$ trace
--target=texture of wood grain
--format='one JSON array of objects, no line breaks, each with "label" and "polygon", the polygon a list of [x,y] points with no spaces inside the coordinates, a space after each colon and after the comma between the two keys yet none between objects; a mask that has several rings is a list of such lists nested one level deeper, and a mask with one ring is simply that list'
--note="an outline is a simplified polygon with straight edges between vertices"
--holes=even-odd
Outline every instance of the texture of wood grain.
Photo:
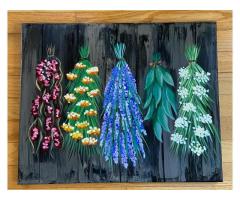
[{"label": "texture of wood grain", "polygon": [[[9,64],[8,65],[8,84],[9,92],[8,96],[9,100],[8,108],[9,112],[8,116],[9,142],[9,170],[8,174],[9,178],[9,189],[41,189],[47,188],[52,189],[56,188],[63,189],[88,189],[92,188],[99,189],[231,189],[232,185],[232,134],[232,111],[231,109],[232,101],[232,23],[231,12],[227,11],[118,11],[100,11],[62,12],[61,14],[54,12],[41,12],[10,12],[8,22],[9,26],[8,31],[9,36],[8,53]],[[17,155],[18,137],[19,117],[20,77],[21,55],[21,34],[21,23],[98,23],[111,23],[126,22],[139,23],[162,22],[181,22],[210,21],[217,21],[217,27],[218,57],[219,79],[220,109],[221,121],[222,144],[223,162],[223,171],[224,181],[221,183],[141,183],[133,184],[129,183],[113,184],[80,184],[40,185],[17,185]]]}]

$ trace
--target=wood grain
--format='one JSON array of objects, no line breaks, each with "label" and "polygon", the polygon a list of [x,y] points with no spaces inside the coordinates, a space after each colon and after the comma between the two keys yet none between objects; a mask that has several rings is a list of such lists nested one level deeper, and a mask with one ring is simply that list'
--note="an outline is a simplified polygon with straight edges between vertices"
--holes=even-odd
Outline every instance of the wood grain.
[{"label": "wood grain", "polygon": [[[35,11],[21,12],[11,11],[8,16],[8,93],[8,137],[9,141],[8,146],[8,185],[9,189],[95,189],[232,189],[232,97],[232,13],[229,11],[94,11],[52,12]],[[168,22],[195,22],[198,21],[216,21],[218,30],[217,32],[218,52],[219,82],[220,105],[221,125],[224,181],[221,183],[136,183],[92,184],[83,184],[33,185],[17,185],[17,152],[18,140],[19,118],[20,77],[21,55],[21,24],[24,23],[112,23],[124,22],[133,23]]]}]

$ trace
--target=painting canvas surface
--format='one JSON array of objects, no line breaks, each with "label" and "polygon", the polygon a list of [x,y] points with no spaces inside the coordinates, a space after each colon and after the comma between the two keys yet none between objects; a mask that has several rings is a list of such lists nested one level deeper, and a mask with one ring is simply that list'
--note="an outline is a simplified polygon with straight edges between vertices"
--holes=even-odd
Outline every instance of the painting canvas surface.
[{"label": "painting canvas surface", "polygon": [[[21,89],[19,151],[18,174],[19,184],[67,183],[96,182],[163,182],[222,181],[222,168],[221,145],[214,140],[213,144],[209,150],[209,159],[205,159],[191,156],[185,157],[179,157],[171,151],[170,133],[163,133],[163,143],[159,142],[154,135],[151,123],[144,121],[144,126],[147,132],[145,139],[148,147],[146,151],[146,158],[140,160],[135,167],[131,166],[126,169],[120,165],[109,165],[101,155],[94,156],[87,162],[82,162],[80,155],[73,155],[69,161],[65,150],[56,151],[52,157],[33,156],[31,146],[27,139],[28,128],[32,120],[30,111],[32,102],[36,93],[35,83],[36,75],[35,69],[40,60],[46,56],[46,50],[49,45],[55,46],[55,54],[61,61],[63,74],[70,72],[79,58],[78,48],[87,42],[90,50],[89,61],[99,67],[99,74],[103,91],[116,61],[112,45],[117,42],[123,42],[126,46],[126,51],[124,57],[135,79],[139,96],[144,101],[146,97],[144,91],[145,78],[154,52],[160,52],[164,65],[169,69],[175,84],[174,91],[177,95],[178,77],[178,70],[188,64],[184,54],[186,45],[197,44],[201,47],[197,62],[206,71],[211,72],[209,94],[213,101],[212,110],[213,122],[220,135],[219,97],[218,88],[217,49],[216,30],[216,23],[169,23],[147,24],[23,24],[22,29],[22,64]],[[64,75],[63,84],[63,94],[66,93],[67,80]],[[170,119],[169,126],[173,133],[174,121]],[[143,115],[147,112],[143,110]]]}]

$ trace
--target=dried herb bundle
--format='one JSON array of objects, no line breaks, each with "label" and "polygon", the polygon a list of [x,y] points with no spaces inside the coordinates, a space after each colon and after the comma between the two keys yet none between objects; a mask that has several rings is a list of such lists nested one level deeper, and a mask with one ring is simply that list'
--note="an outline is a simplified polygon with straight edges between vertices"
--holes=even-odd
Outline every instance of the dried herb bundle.
[{"label": "dried herb bundle", "polygon": [[174,83],[171,75],[168,69],[162,66],[160,54],[156,52],[153,56],[153,62],[150,63],[150,67],[147,74],[146,78],[145,87],[144,89],[146,94],[146,98],[144,106],[144,109],[148,109],[144,120],[148,120],[152,121],[154,133],[157,139],[162,143],[162,132],[165,131],[170,133],[170,131],[168,123],[169,119],[174,120],[174,116],[176,113],[176,99],[175,95],[173,91]]},{"label": "dried herb bundle", "polygon": [[67,120],[62,125],[62,127],[67,134],[65,134],[65,147],[69,150],[70,154],[77,153],[83,156],[82,158],[90,159],[89,158],[90,155],[98,152],[98,138],[100,134],[99,109],[101,105],[101,101],[100,80],[98,74],[99,70],[98,67],[92,65],[88,59],[89,55],[89,50],[88,46],[84,46],[79,49],[80,57],[80,61],[74,65],[74,69],[69,73],[65,75],[69,81],[67,87],[68,93],[64,97],[68,104],[68,107],[65,109],[67,113]]},{"label": "dried herb bundle", "polygon": [[138,157],[141,156],[145,159],[145,153],[143,141],[143,135],[146,135],[146,132],[144,128],[143,123],[142,116],[139,109],[140,102],[140,98],[137,93],[136,82],[130,70],[128,65],[123,57],[125,50],[125,45],[121,43],[115,45],[114,49],[116,57],[119,60],[113,69],[105,90],[104,95],[104,113],[100,139],[100,144],[102,148],[104,156],[106,161],[114,162],[116,164],[121,163],[127,169],[129,165],[129,160],[133,166],[136,166]]},{"label": "dried herb bundle", "polygon": [[34,119],[32,123],[29,128],[28,135],[29,140],[33,148],[33,153],[37,153],[39,149],[45,152],[51,152],[53,148],[58,149],[62,148],[63,137],[61,131],[59,127],[59,123],[61,116],[62,105],[61,101],[62,95],[62,88],[61,84],[62,78],[61,63],[59,59],[54,55],[55,50],[52,46],[47,49],[47,58],[43,59],[36,67],[36,88],[38,89],[36,98],[33,100],[31,112]]},{"label": "dried herb bundle", "polygon": [[213,123],[211,105],[212,101],[209,96],[209,89],[207,89],[209,80],[210,74],[209,72],[205,72],[196,62],[199,54],[200,49],[196,46],[192,46],[188,48],[187,47],[185,55],[189,63],[187,67],[179,69],[179,84],[178,91],[179,103],[180,107],[179,108],[178,117],[175,122],[175,132],[171,135],[172,145],[172,149],[180,155],[185,154],[190,152],[193,155],[199,156],[204,155],[205,159],[208,155],[208,150],[211,143],[213,143],[213,140],[219,140],[219,135]]}]

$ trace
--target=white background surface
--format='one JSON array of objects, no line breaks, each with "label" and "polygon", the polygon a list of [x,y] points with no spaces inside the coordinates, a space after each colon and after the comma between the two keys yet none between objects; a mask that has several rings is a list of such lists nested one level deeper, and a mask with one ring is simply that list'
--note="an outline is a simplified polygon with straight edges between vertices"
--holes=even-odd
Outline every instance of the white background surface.
[{"label": "white background surface", "polygon": [[[24,199],[39,200],[59,200],[63,199],[68,200],[83,200],[96,199],[94,200],[106,199],[117,200],[115,199],[128,200],[137,200],[141,199],[150,200],[169,200],[173,199],[178,200],[185,199],[197,200],[199,199],[203,200],[240,199],[240,4],[240,0],[120,0],[64,0],[0,0],[0,200],[14,199],[19,200]],[[99,191],[8,191],[7,188],[7,65],[7,14],[8,10],[233,10],[233,146],[233,191],[186,191]]]}]

